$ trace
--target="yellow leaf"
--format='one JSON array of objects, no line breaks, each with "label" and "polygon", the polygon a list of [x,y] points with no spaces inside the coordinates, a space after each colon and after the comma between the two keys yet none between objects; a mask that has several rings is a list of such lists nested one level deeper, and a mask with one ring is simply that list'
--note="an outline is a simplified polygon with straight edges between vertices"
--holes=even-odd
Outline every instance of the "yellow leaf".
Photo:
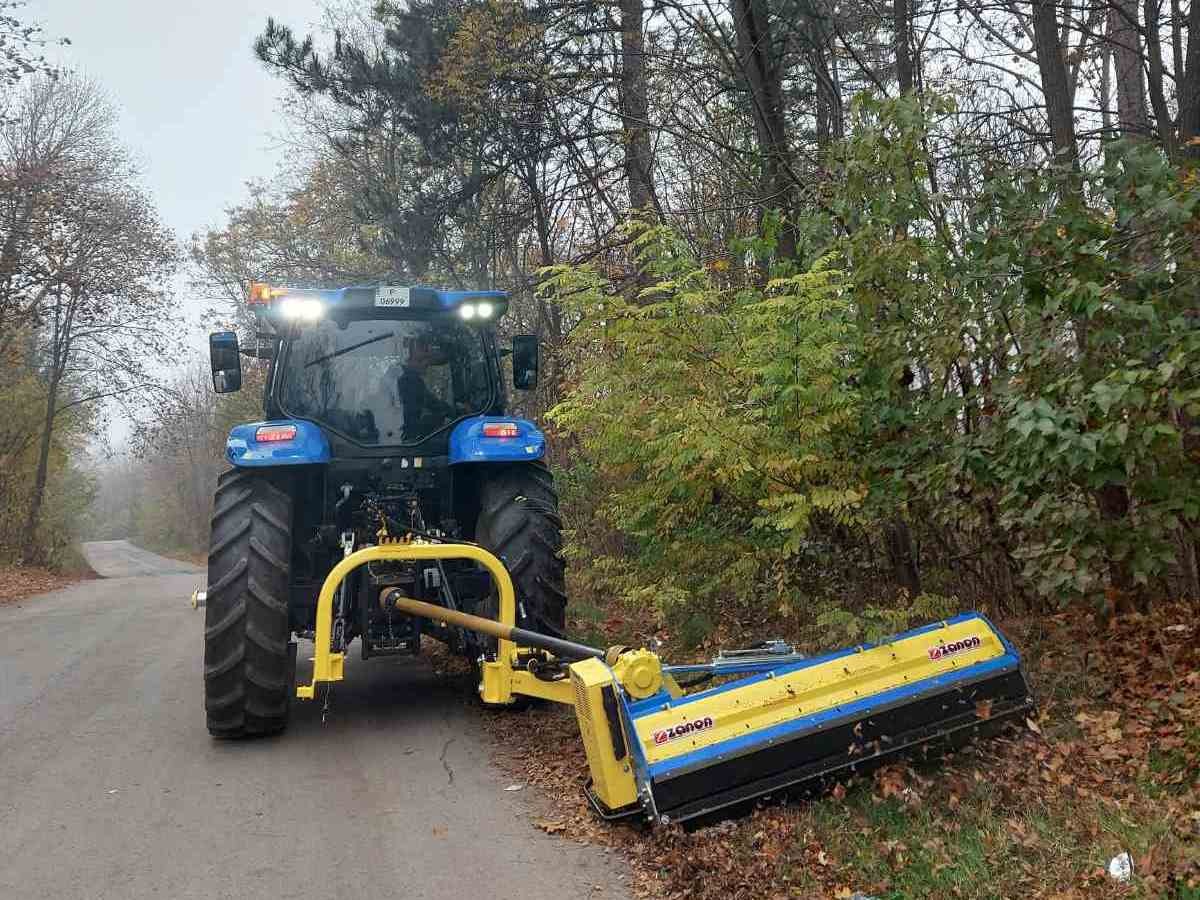
[{"label": "yellow leaf", "polygon": [[566,826],[564,822],[539,818],[533,821],[533,825],[549,834],[553,834],[561,832],[565,830]]}]

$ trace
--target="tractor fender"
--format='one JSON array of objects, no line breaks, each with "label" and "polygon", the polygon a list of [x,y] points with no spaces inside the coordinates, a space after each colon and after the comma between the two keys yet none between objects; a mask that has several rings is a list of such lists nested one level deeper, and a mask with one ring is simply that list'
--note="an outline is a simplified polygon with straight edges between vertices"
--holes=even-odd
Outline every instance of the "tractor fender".
[{"label": "tractor fender", "polygon": [[[451,432],[449,442],[449,464],[533,461],[542,459],[545,454],[545,436],[532,422],[520,418],[497,416],[480,416],[466,419],[458,423]],[[512,436],[490,436],[485,433],[485,425],[514,425],[517,432]]]},{"label": "tractor fender", "polygon": [[[242,424],[234,427],[227,438],[225,455],[228,461],[235,466],[242,468],[316,464],[330,462],[331,452],[328,440],[320,428],[312,422],[296,419],[283,419]],[[260,430],[284,428],[295,427],[295,435],[291,439],[283,440],[260,441],[257,436]]]}]

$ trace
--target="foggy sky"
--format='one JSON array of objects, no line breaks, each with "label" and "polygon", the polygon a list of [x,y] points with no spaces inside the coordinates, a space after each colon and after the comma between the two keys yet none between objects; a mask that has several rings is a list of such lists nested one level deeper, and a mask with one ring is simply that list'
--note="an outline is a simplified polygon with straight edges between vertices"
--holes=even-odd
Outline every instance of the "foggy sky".
[{"label": "foggy sky", "polygon": [[206,225],[220,224],[223,209],[243,197],[245,180],[272,175],[283,154],[277,137],[285,128],[276,103],[285,86],[267,73],[252,55],[251,45],[270,15],[300,30],[309,30],[320,18],[320,0],[62,0],[32,0],[19,14],[26,20],[41,23],[48,37],[68,37],[72,45],[52,54],[100,83],[120,111],[120,137],[142,168],[144,185],[151,191],[163,219],[182,241]]},{"label": "foggy sky", "polygon": [[[149,191],[162,219],[185,247],[194,232],[222,224],[224,210],[245,198],[245,181],[272,176],[283,159],[286,123],[277,106],[286,86],[267,72],[252,54],[252,41],[263,30],[268,14],[306,34],[319,22],[324,1],[320,0],[33,0],[16,12],[24,22],[41,24],[48,38],[68,37],[71,46],[46,51],[49,58],[98,82],[119,112],[118,136],[141,170],[143,187]],[[185,274],[176,279],[175,290],[188,324],[186,341],[194,357],[206,356],[206,336],[198,318],[207,304],[202,297],[191,296]],[[112,445],[124,445],[133,427],[115,405],[107,406],[105,434]],[[177,369],[187,360],[161,360],[166,371]]]}]

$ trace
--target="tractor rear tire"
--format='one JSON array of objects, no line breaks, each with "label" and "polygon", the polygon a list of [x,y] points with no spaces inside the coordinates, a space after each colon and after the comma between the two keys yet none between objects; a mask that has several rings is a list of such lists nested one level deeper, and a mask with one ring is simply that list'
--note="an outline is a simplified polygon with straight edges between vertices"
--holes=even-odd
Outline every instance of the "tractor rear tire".
[{"label": "tractor rear tire", "polygon": [[[481,508],[476,529],[476,541],[503,561],[513,580],[517,602],[517,626],[541,633],[559,637],[564,636],[566,610],[565,565],[562,555],[562,522],[558,512],[558,499],[550,471],[543,463],[516,463],[495,468],[486,475],[481,488]],[[498,612],[496,595],[494,591],[481,614],[495,616]]]},{"label": "tractor rear tire", "polygon": [[291,498],[260,473],[232,468],[219,477],[212,516],[205,627],[205,703],[209,733],[218,738],[237,738],[278,733],[286,727],[294,679],[294,644],[290,644],[288,601],[292,516]]}]

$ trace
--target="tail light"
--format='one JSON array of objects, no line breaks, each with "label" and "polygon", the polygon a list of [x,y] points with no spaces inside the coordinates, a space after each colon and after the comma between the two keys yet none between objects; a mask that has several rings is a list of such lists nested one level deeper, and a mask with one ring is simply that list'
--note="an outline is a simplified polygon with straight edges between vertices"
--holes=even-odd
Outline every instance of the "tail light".
[{"label": "tail light", "polygon": [[285,289],[273,287],[266,283],[256,282],[252,282],[249,288],[247,302],[252,305],[265,304],[269,304],[273,300],[281,296],[285,293]]},{"label": "tail light", "polygon": [[515,438],[519,436],[519,426],[514,422],[489,422],[483,424],[482,433],[484,437],[493,438]]},{"label": "tail light", "polygon": [[276,442],[293,440],[296,437],[297,431],[296,425],[272,425],[262,426],[255,430],[255,438],[257,442]]}]

